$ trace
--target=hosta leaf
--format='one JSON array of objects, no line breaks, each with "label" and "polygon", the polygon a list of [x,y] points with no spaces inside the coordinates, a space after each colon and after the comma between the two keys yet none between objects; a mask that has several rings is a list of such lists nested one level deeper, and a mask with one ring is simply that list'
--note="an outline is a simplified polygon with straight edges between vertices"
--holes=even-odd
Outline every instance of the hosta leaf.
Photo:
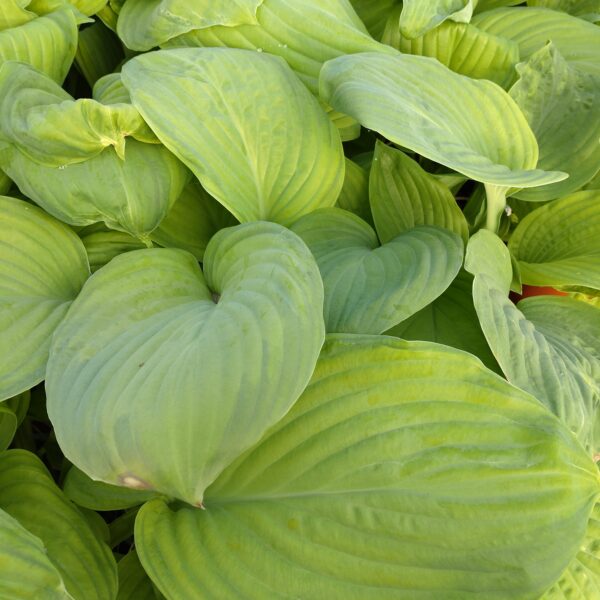
[{"label": "hosta leaf", "polygon": [[473,11],[473,0],[404,0],[402,11],[400,15],[399,24],[401,34],[409,39],[416,38],[425,34],[439,25],[447,19],[457,22],[466,23],[470,21]]},{"label": "hosta leaf", "polygon": [[[564,421],[586,448],[592,452],[600,448],[600,440],[594,440],[594,425],[600,401],[600,317],[600,308],[568,297],[540,297],[524,299],[516,307],[508,298],[509,281],[499,281],[511,267],[508,250],[496,235],[482,230],[472,237],[469,243],[465,266],[475,277],[473,287],[474,304],[484,333],[492,351],[508,380],[536,397]],[[493,270],[504,271],[502,277]]]},{"label": "hosta leaf", "polygon": [[131,489],[120,486],[116,486],[93,480],[76,467],[71,467],[66,476],[63,488],[66,496],[77,505],[95,511],[112,511],[125,509],[139,505],[156,495],[148,491]]},{"label": "hosta leaf", "polygon": [[0,7],[0,31],[10,28],[22,25],[36,18],[38,15],[26,8],[29,3],[29,0],[5,0]]},{"label": "hosta leaf", "polygon": [[67,458],[94,479],[140,489],[153,489],[200,505],[205,488],[225,466],[262,435],[265,429],[285,414],[308,382],[323,340],[323,287],[315,261],[299,238],[278,224],[259,222],[222,230],[211,240],[204,257],[204,277],[193,255],[181,250],[157,249],[134,251],[115,258],[89,280],[54,338],[46,380],[48,412],[60,445]]},{"label": "hosta leaf", "polygon": [[145,244],[138,239],[124,232],[109,229],[101,223],[98,223],[85,227],[77,233],[81,239],[86,250],[90,267],[92,273],[105,265],[115,257],[125,252],[145,248]]},{"label": "hosta leaf", "polygon": [[537,138],[540,151],[539,167],[547,170],[560,169],[570,174],[568,179],[554,184],[520,192],[518,198],[531,201],[544,201],[558,198],[577,190],[594,176],[600,168],[600,76],[578,71],[564,59],[553,44],[549,44],[532,55],[528,61],[518,67],[520,78],[509,92],[525,115]]},{"label": "hosta leaf", "polygon": [[582,71],[600,75],[600,63],[597,56],[600,51],[600,28],[581,19],[556,11],[542,8],[521,7],[517,8],[504,8],[476,15],[471,23],[492,34],[515,41],[519,45],[520,59],[525,62],[536,52],[550,41],[554,44],[562,56],[573,66]]},{"label": "hosta leaf", "polygon": [[0,338],[0,401],[28,389],[44,379],[50,338],[89,274],[89,269],[85,249],[77,236],[67,227],[37,208],[23,201],[1,196],[0,201],[0,330],[2,334]]},{"label": "hosta leaf", "polygon": [[69,0],[79,11],[85,15],[94,15],[106,6],[109,0]]},{"label": "hosta leaf", "polygon": [[350,0],[351,4],[371,35],[377,40],[381,39],[383,33],[390,14],[396,7],[400,6],[400,0]]},{"label": "hosta leaf", "polygon": [[369,175],[368,171],[350,159],[345,158],[345,175],[344,182],[335,206],[353,213],[369,224],[373,224],[373,218],[369,201]]},{"label": "hosta leaf", "polygon": [[333,59],[324,66],[321,73],[321,94],[335,109],[355,117],[363,126],[379,132],[393,142],[479,181],[500,186],[531,187],[564,179],[567,175],[536,170],[538,151],[535,137],[515,102],[499,87],[487,81],[470,79],[452,72],[435,60],[424,57],[405,55],[390,56],[371,52]]},{"label": "hosta leaf", "polygon": [[468,237],[468,224],[461,210],[447,187],[421,168],[419,164],[402,152],[377,141],[375,149],[374,161],[370,172],[369,191],[371,207],[378,236],[382,243],[388,242],[399,234],[420,225],[434,225],[457,233],[466,244]]},{"label": "hosta leaf", "polygon": [[164,144],[192,170],[207,191],[241,221],[270,220],[287,225],[313,209],[334,205],[343,183],[344,159],[339,136],[323,110],[282,60],[270,56],[234,49],[177,49],[138,56],[123,67],[123,79],[136,106]]},{"label": "hosta leaf", "polygon": [[10,450],[0,454],[0,508],[14,518],[26,529],[43,542],[48,558],[60,573],[69,594],[76,600],[111,600],[115,597],[117,588],[117,573],[116,564],[109,548],[98,540],[81,514],[63,495],[40,460],[34,454],[21,450]]},{"label": "hosta leaf", "polygon": [[13,146],[30,159],[48,167],[59,167],[82,162],[98,155],[107,148],[113,148],[121,159],[125,159],[125,140],[130,136],[144,142],[152,141],[148,127],[132,104],[121,103],[109,105],[92,99],[75,100],[56,83],[30,66],[21,63],[7,62],[0,68],[0,140]]},{"label": "hosta leaf", "polygon": [[500,373],[499,367],[488,345],[482,330],[473,303],[472,292],[473,276],[461,269],[455,279],[446,290],[430,304],[396,326],[384,333],[408,340],[419,340],[435,342],[466,351],[478,357],[489,368]]},{"label": "hosta leaf", "polygon": [[236,219],[220,204],[205,191],[197,180],[193,180],[183,191],[157,229],[152,232],[152,240],[164,247],[181,248],[193,254],[198,260],[202,261],[207,244],[214,234],[221,229],[237,224]]},{"label": "hosta leaf", "polygon": [[221,46],[250,49],[281,56],[310,90],[317,95],[319,72],[324,62],[340,55],[371,51],[394,52],[390,48],[375,41],[369,34],[347,0],[304,0],[300,3],[287,0],[264,0],[257,10],[258,25],[242,25],[234,27],[218,26],[197,30],[170,40],[166,46],[203,46],[208,47]]},{"label": "hosta leaf", "polygon": [[168,599],[241,597],[249,599],[318,598],[386,599],[536,598],[558,578],[578,548],[599,487],[597,468],[562,424],[542,406],[483,367],[475,357],[438,345],[378,337],[337,335],[326,344],[309,387],[287,415],[258,444],[224,472],[206,493],[206,511],[168,504],[161,498],[144,505],[136,521],[135,540],[141,563]]},{"label": "hosta leaf", "polygon": [[407,318],[428,304],[443,292],[455,277],[462,263],[463,244],[456,234],[435,227],[418,227],[401,233],[381,246],[373,229],[366,223],[351,213],[336,208],[317,211],[300,219],[291,227],[306,243],[317,260],[325,288],[325,322],[327,332],[365,333],[379,334]]},{"label": "hosta leaf", "polygon": [[518,261],[523,283],[540,286],[580,286],[600,291],[600,189],[579,192],[540,207],[522,219],[510,238],[509,245],[511,252]]},{"label": "hosta leaf", "polygon": [[123,49],[119,40],[100,20],[91,26],[84,29],[80,32],[78,46],[75,61],[89,85],[93,87],[97,80],[113,71],[124,58]]},{"label": "hosta leaf", "polygon": [[600,0],[527,0],[528,5],[548,8],[565,12],[584,19],[592,21],[596,21],[600,20]]},{"label": "hosta leaf", "polygon": [[118,16],[117,31],[120,37],[129,48],[137,50],[149,50],[166,42],[172,38],[196,29],[202,29],[218,25],[233,27],[240,25],[252,25],[257,23],[256,13],[263,0],[197,0],[191,3],[187,0],[128,0]]},{"label": "hosta leaf", "polygon": [[596,503],[588,524],[586,535],[580,550],[560,579],[543,595],[542,600],[590,600],[600,597],[600,504]]},{"label": "hosta leaf", "polygon": [[17,428],[17,417],[12,409],[4,403],[0,403],[0,451],[6,450],[8,448],[12,441]]},{"label": "hosta leaf", "polygon": [[12,28],[0,31],[0,65],[6,61],[21,61],[30,64],[58,83],[62,84],[75,57],[78,35],[77,20],[72,10],[65,8],[44,15]]},{"label": "hosta leaf", "polygon": [[116,600],[159,600],[165,597],[157,590],[144,570],[134,549],[118,562],[119,580],[119,592]]},{"label": "hosta leaf", "polygon": [[59,572],[48,557],[44,545],[41,540],[21,526],[18,521],[0,509],[0,598],[11,599],[27,599],[44,598],[44,600],[73,600],[66,590],[64,583]]},{"label": "hosta leaf", "polygon": [[401,34],[398,25],[398,11],[391,15],[382,38],[382,42],[388,44],[404,53],[433,57],[453,71],[477,79],[488,79],[506,88],[515,78],[515,65],[519,59],[518,45],[514,42],[485,32],[470,24],[447,21],[423,35],[413,39],[409,39]]}]

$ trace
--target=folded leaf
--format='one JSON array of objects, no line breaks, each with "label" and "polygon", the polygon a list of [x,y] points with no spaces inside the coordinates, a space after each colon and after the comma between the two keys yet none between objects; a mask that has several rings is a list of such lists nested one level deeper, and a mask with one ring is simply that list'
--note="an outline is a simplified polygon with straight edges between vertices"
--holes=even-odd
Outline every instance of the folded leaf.
[{"label": "folded leaf", "polygon": [[0,200],[0,330],[2,334],[0,338],[0,400],[6,399],[30,388],[44,379],[50,341],[55,329],[63,318],[68,308],[89,275],[89,270],[85,249],[77,236],[67,227],[39,209],[24,201],[2,196]]},{"label": "folded leaf", "polygon": [[600,0],[527,0],[528,5],[548,8],[565,12],[581,18],[592,21],[596,21],[600,20]]},{"label": "folded leaf", "polygon": [[441,294],[455,277],[462,263],[463,245],[457,234],[434,227],[416,227],[401,233],[381,246],[373,229],[358,217],[341,209],[333,208],[316,211],[296,222],[292,228],[306,243],[317,260],[325,288],[325,322],[327,332],[366,333],[379,334],[414,314]]},{"label": "folded leaf", "polygon": [[267,55],[235,49],[177,49],[142,55],[128,62],[123,68],[123,80],[136,106],[164,144],[193,171],[209,194],[218,200],[240,221],[270,220],[286,225],[319,207],[333,206],[343,184],[344,162],[343,151],[337,132],[318,103],[300,83],[284,61]]},{"label": "folded leaf", "polygon": [[479,14],[473,18],[472,23],[479,28],[492,34],[512,40],[518,43],[521,61],[527,61],[536,52],[550,41],[554,44],[562,56],[574,67],[584,72],[600,75],[600,63],[597,56],[600,51],[600,29],[593,24],[561,12],[542,8],[526,7],[504,8]]},{"label": "folded leaf", "polygon": [[506,276],[511,270],[508,251],[498,236],[482,230],[472,237],[469,243],[465,263],[466,269],[475,275],[473,287],[474,304],[485,336],[501,368],[509,381],[535,396],[562,420],[591,454],[600,449],[600,439],[595,439],[594,430],[600,402],[600,308],[568,297],[552,297],[542,296],[523,300],[516,306],[507,298],[510,281]]},{"label": "folded leaf", "polygon": [[538,166],[546,170],[559,169],[569,173],[569,178],[564,181],[528,190],[524,190],[517,194],[518,199],[533,201],[546,201],[561,197],[578,190],[593,177],[600,168],[600,74],[594,75],[580,71],[566,61],[553,44],[548,44],[531,56],[527,62],[518,66],[519,79],[509,93],[521,108],[537,138],[540,152]]},{"label": "folded leaf", "polygon": [[510,238],[509,245],[510,251],[518,261],[523,283],[538,286],[579,286],[600,292],[600,189],[579,192],[545,205],[532,212],[522,219]]},{"label": "folded leaf", "polygon": [[41,540],[21,526],[18,521],[0,509],[0,597],[16,599],[33,598],[43,598],[47,600],[72,600],[66,589],[60,573],[48,557],[44,546]]},{"label": "folded leaf", "polygon": [[31,0],[5,0],[0,7],[0,31],[22,25],[36,18],[38,15],[26,8],[30,1]]},{"label": "folded leaf", "polygon": [[416,38],[425,34],[439,25],[447,19],[461,23],[469,23],[473,12],[474,0],[404,0],[399,22],[400,31],[403,36],[410,39]]},{"label": "folded leaf", "polygon": [[133,550],[124,557],[118,562],[119,576],[119,592],[116,600],[159,600],[165,597],[157,591],[140,563],[136,552]]},{"label": "folded leaf", "polygon": [[145,570],[168,598],[355,598],[379,600],[461,598],[538,598],[560,575],[578,549],[599,488],[597,468],[564,426],[540,404],[483,367],[477,359],[443,346],[371,336],[336,335],[326,344],[309,387],[288,414],[251,450],[241,457],[206,491],[206,511],[168,504],[163,498],[151,501],[139,511],[135,532],[136,547]]},{"label": "folded leaf", "polygon": [[323,341],[323,289],[317,266],[300,238],[277,224],[261,222],[221,230],[209,243],[204,258],[204,276],[193,256],[183,250],[161,249],[139,250],[116,257],[90,279],[54,337],[46,380],[48,412],[64,455],[93,479],[137,489],[151,489],[200,505],[206,486],[241,452],[258,440],[265,430],[285,414],[308,382]]},{"label": "folded leaf", "polygon": [[[18,521],[24,528],[43,542],[47,557],[57,569],[69,594],[63,597],[78,600],[113,600],[117,590],[117,571],[116,564],[108,546],[98,540],[83,516],[78,511],[63,495],[40,460],[34,454],[21,450],[10,450],[0,454],[0,509]],[[3,571],[0,581],[6,576]]]},{"label": "folded leaf", "polygon": [[459,235],[466,244],[468,237],[468,224],[461,210],[447,187],[421,168],[418,163],[402,152],[377,141],[375,148],[374,161],[370,172],[369,185],[370,202],[378,237],[384,244],[401,233],[420,225],[432,225],[452,231]]},{"label": "folded leaf", "polygon": [[[374,39],[379,40],[383,33],[388,19],[391,12],[400,4],[400,0],[350,0],[352,6],[367,29]],[[396,23],[398,23],[399,14]]]},{"label": "folded leaf", "polygon": [[105,265],[117,256],[125,252],[141,249],[146,247],[143,242],[127,233],[110,229],[101,223],[97,223],[83,228],[78,232],[87,253],[90,269],[92,273]]}]

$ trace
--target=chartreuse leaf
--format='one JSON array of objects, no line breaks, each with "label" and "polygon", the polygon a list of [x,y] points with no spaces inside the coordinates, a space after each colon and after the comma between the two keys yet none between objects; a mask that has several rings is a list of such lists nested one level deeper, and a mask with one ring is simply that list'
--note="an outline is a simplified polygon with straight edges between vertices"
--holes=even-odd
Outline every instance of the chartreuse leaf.
[{"label": "chartreuse leaf", "polygon": [[165,598],[156,588],[144,570],[140,562],[136,552],[133,550],[124,557],[118,562],[119,582],[119,588],[118,595],[116,600],[159,600]]},{"label": "chartreuse leaf", "polygon": [[596,503],[588,524],[586,535],[580,550],[561,577],[543,596],[541,600],[589,600],[600,597],[600,504]]},{"label": "chartreuse leaf", "polygon": [[107,4],[109,0],[69,0],[79,11],[85,15],[93,15],[97,13],[104,8]]},{"label": "chartreuse leaf", "polygon": [[472,237],[468,246],[465,267],[475,276],[473,287],[474,304],[484,333],[491,349],[508,380],[536,397],[564,421],[588,450],[594,451],[600,448],[600,440],[594,440],[594,428],[600,396],[600,308],[568,297],[540,297],[523,300],[516,307],[508,298],[511,269],[509,251],[500,239],[490,232],[482,230]]},{"label": "chartreuse leaf", "polygon": [[337,201],[336,206],[353,213],[369,224],[373,224],[373,219],[369,199],[369,174],[367,170],[348,158],[345,158],[345,173],[344,182]]},{"label": "chartreuse leaf", "polygon": [[198,260],[202,261],[207,244],[214,234],[221,229],[237,224],[236,219],[220,204],[205,191],[197,180],[193,180],[186,187],[159,226],[151,235],[153,241],[164,247],[181,248],[193,254]]},{"label": "chartreuse leaf", "polygon": [[31,68],[17,63],[8,63],[0,71],[1,88],[20,101],[3,99],[12,115],[0,116],[0,136],[6,143],[0,146],[0,165],[17,184],[22,192],[54,216],[71,225],[84,226],[103,221],[110,228],[125,231],[149,244],[148,236],[164,218],[192,175],[185,166],[161,144],[157,140],[137,111],[128,101],[126,90],[110,75],[110,87],[100,80],[97,99],[74,100],[56,84]]},{"label": "chartreuse leaf", "polygon": [[466,220],[449,189],[432,175],[424,171],[419,164],[402,152],[377,141],[375,148],[374,161],[370,172],[369,185],[370,204],[378,236],[382,243],[388,242],[399,234],[420,225],[432,225],[447,229],[459,235],[466,244],[468,237],[468,225]]},{"label": "chartreuse leaf", "polygon": [[472,17],[474,0],[404,0],[399,22],[400,31],[403,36],[410,39],[416,38],[425,34],[439,25],[447,19],[461,23],[468,23]]},{"label": "chartreuse leaf", "polygon": [[401,6],[390,15],[381,42],[388,44],[404,53],[433,57],[453,71],[477,79],[488,79],[506,88],[515,78],[515,65],[519,59],[518,45],[514,42],[485,32],[470,24],[447,21],[421,36],[411,39],[402,35],[399,28],[398,20]]},{"label": "chartreuse leaf", "polygon": [[478,320],[473,302],[472,293],[473,276],[461,268],[457,276],[447,289],[430,304],[399,324],[384,333],[408,340],[419,340],[435,342],[466,351],[478,357],[489,368],[500,373],[499,367],[489,347]]},{"label": "chartreuse leaf", "polygon": [[0,31],[22,25],[34,19],[39,16],[26,8],[30,4],[30,0],[5,0],[0,7]]},{"label": "chartreuse leaf", "polygon": [[564,59],[554,45],[550,43],[532,55],[527,62],[517,67],[520,78],[509,92],[525,115],[537,138],[540,151],[539,167],[549,170],[557,168],[569,173],[569,178],[561,182],[522,191],[516,195],[519,199],[531,201],[545,201],[564,196],[577,190],[590,180],[600,168],[600,76],[579,71]]},{"label": "chartreuse leaf", "polygon": [[564,426],[534,399],[484,368],[475,357],[440,345],[375,336],[334,335],[325,345],[309,387],[287,415],[252,449],[235,461],[206,492],[206,511],[153,499],[139,511],[134,538],[141,562],[153,581],[170,600],[193,598],[350,598],[355,599],[538,598],[560,575],[579,546],[599,488],[597,468]]},{"label": "chartreuse leaf", "polygon": [[509,243],[510,251],[518,261],[523,283],[540,286],[580,286],[600,292],[600,190],[589,190],[575,193],[569,196],[544,205],[526,216],[519,224],[511,236]]},{"label": "chartreuse leaf", "polygon": [[25,529],[18,521],[2,510],[0,512],[0,598],[11,599],[31,599],[42,598],[49,600],[74,600],[67,591],[60,573],[48,557],[44,545],[40,539]]},{"label": "chartreuse leaf", "polygon": [[327,332],[365,333],[379,334],[407,318],[431,302],[445,290],[457,274],[463,259],[463,244],[457,234],[435,227],[417,227],[400,233],[381,246],[375,233],[369,225],[353,214],[338,208],[320,210],[305,216],[292,226],[292,230],[304,240],[317,260],[325,288],[325,322]]},{"label": "chartreuse leaf", "polygon": [[206,190],[241,221],[271,220],[286,225],[319,207],[333,206],[343,185],[344,157],[339,135],[318,103],[298,80],[282,59],[236,49],[176,49],[138,56],[123,67],[123,80],[131,94],[133,102],[164,144],[193,171]]},{"label": "chartreuse leaf", "polygon": [[390,14],[396,7],[401,6],[400,0],[350,0],[351,4],[371,35],[377,40],[381,39],[383,33]]},{"label": "chartreuse leaf", "polygon": [[593,24],[561,12],[542,8],[526,7],[502,8],[476,15],[471,23],[492,34],[512,40],[518,43],[521,61],[526,61],[550,40],[570,65],[584,72],[600,75],[600,63],[597,58],[600,51],[600,29]]},{"label": "chartreuse leaf", "polygon": [[105,265],[115,257],[125,252],[144,248],[147,246],[143,242],[127,233],[110,229],[101,223],[95,223],[80,230],[78,234],[82,241],[87,253],[90,269],[92,273]]},{"label": "chartreuse leaf", "polygon": [[63,487],[65,495],[78,506],[95,511],[111,511],[125,509],[136,506],[155,496],[152,492],[116,486],[93,480],[75,466],[68,471]]},{"label": "chartreuse leaf", "polygon": [[566,12],[575,16],[591,21],[596,21],[600,20],[600,0],[527,0],[527,5],[532,6],[543,7]]},{"label": "chartreuse leaf", "polygon": [[85,250],[79,238],[67,227],[28,202],[2,196],[0,200],[0,330],[2,334],[0,338],[0,401],[27,390],[44,379],[51,336],[90,273]]},{"label": "chartreuse leaf", "polygon": [[[0,27],[0,66],[6,61],[21,61],[30,64],[58,83],[62,84],[75,57],[78,35],[78,22],[73,10],[65,7],[30,20],[27,14],[27,20],[19,24],[12,20],[12,28],[7,21],[4,26],[9,28]],[[6,5],[6,0],[1,3]]]},{"label": "chartreuse leaf", "polygon": [[395,56],[371,53],[340,57],[326,63],[321,72],[321,95],[333,108],[354,117],[364,126],[380,133],[393,142],[485,184],[488,195],[488,227],[496,229],[505,204],[505,193],[511,187],[532,187],[565,179],[567,174],[559,172],[546,172],[535,168],[538,155],[537,141],[525,118],[514,101],[498,86],[486,80],[476,80],[456,74],[431,58],[399,54]]},{"label": "chartreuse leaf", "polygon": [[[0,509],[18,521],[22,527],[38,538],[44,544],[47,557],[57,569],[70,596],[76,600],[113,600],[117,590],[117,573],[116,564],[108,546],[98,540],[83,516],[63,495],[40,460],[32,453],[22,450],[10,450],[0,454]],[[30,566],[35,569],[36,561]],[[3,572],[0,581],[5,578]]]},{"label": "chartreuse leaf", "polygon": [[264,0],[202,0],[191,3],[186,0],[128,0],[124,5],[119,15],[117,26],[117,32],[127,46],[135,50],[149,50],[166,42],[172,38],[194,30],[218,26],[234,27],[240,25],[257,25],[256,11]]},{"label": "chartreuse leaf", "polygon": [[90,279],[55,335],[46,378],[48,413],[65,456],[93,479],[134,488],[155,490],[200,505],[205,489],[225,466],[259,438],[265,430],[285,414],[307,384],[324,338],[322,281],[312,255],[299,238],[276,223],[258,222],[221,230],[210,242],[204,256],[204,276],[193,256],[183,250],[161,249],[138,250],[116,257]]}]

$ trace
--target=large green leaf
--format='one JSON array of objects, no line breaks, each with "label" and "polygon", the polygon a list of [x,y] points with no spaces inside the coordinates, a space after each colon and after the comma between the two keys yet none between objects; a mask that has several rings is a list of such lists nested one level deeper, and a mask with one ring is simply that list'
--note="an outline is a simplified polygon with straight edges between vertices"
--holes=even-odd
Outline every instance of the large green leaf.
[{"label": "large green leaf", "polygon": [[317,260],[325,288],[325,322],[327,332],[366,333],[379,334],[407,318],[431,302],[445,290],[457,274],[463,259],[463,245],[457,234],[435,227],[416,227],[398,234],[380,247],[377,236],[370,226],[352,213],[337,208],[317,210],[296,222],[292,228],[306,243]]},{"label": "large green leaf", "polygon": [[519,267],[523,283],[541,286],[580,286],[600,291],[600,190],[590,190],[576,193],[545,205],[530,213],[522,219],[510,238],[509,247],[511,252],[519,262]]},{"label": "large green leaf", "polygon": [[107,4],[109,0],[69,0],[79,11],[85,15],[93,15],[103,9]]},{"label": "large green leaf", "polygon": [[70,304],[89,275],[89,269],[85,250],[79,238],[67,227],[37,208],[23,201],[2,196],[0,200],[0,330],[2,334],[0,338],[0,400],[6,399],[30,388],[44,378],[50,340],[55,329],[63,318]]},{"label": "large green leaf", "polygon": [[600,20],[600,0],[527,0],[528,5],[548,8],[565,12],[584,19],[592,21],[596,21]]},{"label": "large green leaf", "polygon": [[434,342],[450,346],[470,353],[478,357],[489,368],[500,373],[499,367],[489,347],[478,320],[473,302],[472,293],[473,277],[467,272],[461,269],[455,279],[446,290],[430,304],[401,323],[384,333],[408,340],[420,340]]},{"label": "large green leaf", "polygon": [[410,39],[422,36],[448,19],[461,23],[469,23],[473,12],[474,0],[404,0],[399,22],[400,31],[403,36]]},{"label": "large green leaf", "polygon": [[73,61],[76,52],[78,35],[77,20],[72,10],[68,8],[63,8],[23,23],[18,26],[6,29],[0,28],[0,65],[6,61],[22,61],[32,65],[39,70],[45,73],[59,84],[63,82]]},{"label": "large green leaf", "polygon": [[535,169],[538,153],[535,137],[516,103],[501,89],[491,82],[471,79],[454,73],[432,58],[404,55],[392,56],[374,53],[365,53],[337,58],[326,63],[321,72],[321,94],[335,109],[353,116],[364,126],[379,132],[393,142],[479,181],[498,186],[531,187],[564,179],[564,173],[549,173]]},{"label": "large green leaf", "polygon": [[17,417],[12,409],[5,403],[0,403],[0,451],[6,450],[10,446],[17,428]]},{"label": "large green leaf", "polygon": [[597,57],[600,50],[600,29],[593,24],[561,12],[542,8],[526,7],[502,8],[476,15],[471,23],[492,34],[515,41],[519,46],[521,60],[526,61],[550,40],[566,60],[579,70],[600,75],[600,62]]},{"label": "large green leaf", "polygon": [[134,103],[165,145],[190,167],[205,189],[241,221],[272,220],[286,225],[314,209],[334,205],[343,183],[344,159],[339,136],[323,110],[281,59],[237,49],[176,49],[139,56],[127,63],[123,70],[124,83],[130,91]]},{"label": "large green leaf", "polygon": [[10,28],[22,25],[38,17],[35,13],[27,9],[27,5],[30,3],[29,0],[5,0],[0,7],[0,31]]},{"label": "large green leaf", "polygon": [[299,238],[278,224],[259,222],[221,230],[210,242],[204,257],[204,276],[193,256],[183,250],[161,249],[140,250],[120,255],[91,277],[54,337],[46,380],[48,412],[63,452],[76,465],[94,479],[135,488],[153,489],[199,505],[206,487],[224,467],[261,436],[265,429],[284,415],[302,391],[310,377],[324,337],[322,283],[313,257]]},{"label": "large green leaf", "polygon": [[186,187],[157,229],[153,231],[151,236],[153,241],[164,247],[181,248],[193,254],[201,262],[208,242],[216,232],[223,228],[237,224],[236,219],[220,204],[205,191],[197,180],[193,180]]},{"label": "large green leaf", "polygon": [[500,239],[492,233],[481,230],[469,242],[465,266],[475,277],[473,287],[474,304],[483,330],[490,347],[508,380],[536,397],[562,419],[591,453],[600,449],[600,439],[594,439],[594,429],[600,402],[600,308],[568,297],[539,297],[523,300],[516,307],[508,298],[511,271],[509,251]]},{"label": "large green leaf", "polygon": [[515,79],[515,65],[519,59],[518,45],[510,40],[484,32],[473,25],[448,21],[419,37],[412,39],[402,36],[397,22],[400,9],[391,14],[381,41],[405,53],[433,57],[455,72],[477,79],[489,79],[505,88]]},{"label": "large green leaf", "polygon": [[203,0],[191,2],[187,0],[128,0],[119,14],[117,29],[118,34],[129,48],[137,50],[149,50],[166,42],[170,39],[193,30],[206,28],[218,25],[229,27],[257,24],[256,12],[264,0]]},{"label": "large green leaf", "polygon": [[[43,542],[47,556],[59,572],[70,595],[76,600],[113,600],[117,590],[117,567],[109,548],[98,540],[82,515],[63,495],[40,460],[34,454],[21,450],[10,450],[0,454],[0,509],[14,518],[27,530]],[[0,581],[4,579],[3,572]]]},{"label": "large green leaf", "polygon": [[118,564],[119,578],[119,592],[116,600],[160,600],[164,597],[155,587],[141,565],[136,552],[133,550],[120,560]]},{"label": "large green leaf", "polygon": [[600,168],[600,76],[579,71],[565,60],[553,44],[549,44],[532,55],[528,61],[518,66],[519,80],[510,90],[510,94],[524,113],[537,138],[540,151],[539,167],[547,170],[560,169],[570,174],[569,178],[561,182],[528,190],[524,190],[517,194],[518,198],[530,201],[543,201],[555,199],[578,190],[593,177]]},{"label": "large green leaf", "polygon": [[456,232],[466,244],[468,237],[468,224],[462,212],[448,188],[433,176],[423,170],[418,163],[402,152],[377,141],[369,182],[369,192],[371,208],[378,236],[382,243],[387,242],[401,233],[420,225],[433,225]]},{"label": "large green leaf", "polygon": [[599,487],[597,468],[565,427],[538,402],[490,372],[474,357],[436,344],[400,341],[388,337],[335,335],[326,344],[309,387],[287,415],[256,446],[225,471],[207,491],[204,511],[156,499],[143,506],[136,521],[135,541],[142,565],[169,600],[195,598],[242,598],[250,600],[294,598],[346,598],[355,600],[536,598],[558,578],[578,548]]},{"label": "large green leaf", "polygon": [[41,540],[21,526],[18,521],[0,509],[0,598],[8,600],[33,600],[40,598],[47,600],[73,600],[66,589],[60,573],[47,556],[46,550]]}]

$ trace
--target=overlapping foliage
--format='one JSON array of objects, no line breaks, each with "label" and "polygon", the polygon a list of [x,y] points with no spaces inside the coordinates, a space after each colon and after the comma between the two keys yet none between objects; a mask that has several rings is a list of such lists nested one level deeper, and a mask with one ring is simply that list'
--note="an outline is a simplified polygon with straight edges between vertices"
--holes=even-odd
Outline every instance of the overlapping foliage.
[{"label": "overlapping foliage", "polygon": [[371,599],[600,600],[600,299],[600,1],[596,0],[199,0],[2,0],[0,21],[0,599],[85,600]]}]

